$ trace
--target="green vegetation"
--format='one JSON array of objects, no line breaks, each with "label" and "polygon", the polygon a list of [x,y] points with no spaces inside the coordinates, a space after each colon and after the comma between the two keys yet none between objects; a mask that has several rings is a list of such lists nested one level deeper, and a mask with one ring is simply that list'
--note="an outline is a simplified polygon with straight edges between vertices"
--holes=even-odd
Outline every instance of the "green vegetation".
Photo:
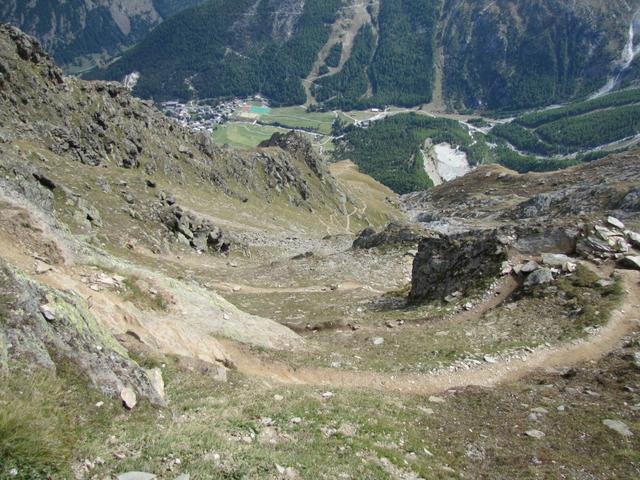
[{"label": "green vegetation", "polygon": [[[339,108],[345,110],[359,109],[390,104],[405,106],[410,106],[430,101],[431,97],[434,70],[433,61],[435,46],[435,36],[440,0],[388,0],[382,3],[378,21],[378,36],[369,25],[365,25],[356,36],[351,55],[341,70],[335,74],[318,80],[314,89],[314,95],[319,102],[324,103],[326,108]],[[339,60],[339,50],[335,46],[330,53]]]},{"label": "green vegetation", "polygon": [[131,302],[139,308],[144,309],[148,309],[160,311],[167,311],[170,302],[160,293],[151,293],[149,286],[138,277],[129,277],[124,280],[123,283],[126,289],[124,295],[124,299]]},{"label": "green vegetation", "polygon": [[[558,108],[529,113],[517,118],[511,123],[497,125],[491,130],[491,134],[508,142],[520,151],[546,156],[557,154],[571,154],[622,140],[640,134],[640,89],[618,92],[596,99],[568,105]],[[601,157],[602,153],[580,156],[586,161]]]},{"label": "green vegetation", "polygon": [[307,112],[304,107],[284,107],[272,109],[269,114],[260,116],[259,123],[268,124],[281,127],[309,130],[327,135],[331,133],[331,127],[336,115],[332,112]]},{"label": "green vegetation", "polygon": [[[159,26],[139,44],[104,71],[97,70],[88,75],[93,78],[119,79],[134,70],[141,72],[141,78],[135,90],[136,95],[162,100],[178,98],[187,99],[193,96],[192,86],[201,98],[235,96],[247,96],[260,91],[276,104],[301,104],[306,100],[301,81],[310,71],[319,50],[329,38],[330,27],[342,2],[338,0],[320,0],[306,3],[299,21],[305,28],[295,28],[292,37],[283,43],[275,38],[271,22],[264,19],[273,19],[279,6],[269,2],[260,2],[255,16],[244,16],[245,12],[256,3],[251,0],[211,0],[206,3],[178,14]],[[247,18],[239,24],[237,18]]]},{"label": "green vegetation", "polygon": [[577,116],[597,110],[637,103],[640,103],[640,89],[632,89],[613,93],[596,99],[571,104],[557,108],[548,109],[523,115],[517,118],[514,122],[526,127],[533,128],[564,118]]},{"label": "green vegetation", "polygon": [[580,149],[596,147],[623,139],[640,133],[640,105],[632,105],[609,110],[598,111],[575,117],[562,119],[539,127],[536,131],[542,140],[572,149]]},{"label": "green vegetation", "polygon": [[498,145],[491,153],[493,161],[520,173],[535,172],[543,172],[560,170],[580,163],[580,159],[576,158],[540,158],[528,155],[524,155],[514,151],[505,145]]},{"label": "green vegetation", "polygon": [[[420,150],[428,137],[434,144],[448,143],[459,148],[466,153],[470,165],[498,163],[521,173],[532,171],[540,172],[557,170],[578,164],[583,158],[540,158],[519,153],[508,147],[503,139],[490,136],[490,140],[496,140],[497,145],[490,147],[484,134],[476,133],[472,136],[467,128],[455,120],[411,113],[407,114],[397,114],[375,122],[368,128],[345,126],[339,121],[334,124],[334,135],[344,135],[339,141],[334,155],[340,159],[351,159],[366,173],[400,194],[427,188],[432,184],[425,174]],[[508,125],[499,125],[498,132],[502,132],[518,145],[522,144],[516,134],[524,132],[523,136],[529,134],[528,130],[516,125]]]},{"label": "green vegetation", "polygon": [[71,406],[63,403],[64,392],[55,375],[45,372],[40,372],[33,375],[9,375],[0,378],[0,476],[5,475],[10,468],[18,468],[18,479],[45,479],[68,470],[75,446],[73,411]]},{"label": "green vegetation", "polygon": [[256,148],[261,142],[270,138],[274,133],[279,132],[283,133],[288,130],[270,126],[256,125],[245,123],[229,123],[218,127],[213,131],[212,138],[215,143],[222,144],[226,144],[237,147],[247,149]]},{"label": "green vegetation", "polygon": [[370,25],[365,25],[356,35],[351,55],[338,73],[317,80],[313,88],[315,98],[320,102],[324,102],[332,108],[339,108],[345,110],[352,109],[366,93],[369,86],[369,80],[367,74],[367,67],[372,57],[375,45],[375,39],[373,31]]},{"label": "green vegetation", "polygon": [[342,42],[338,42],[332,46],[325,60],[326,66],[334,68],[338,68],[341,58],[342,54],[343,46]]},{"label": "green vegetation", "polygon": [[[545,0],[542,4],[538,2],[511,2],[509,8],[490,8],[487,1],[467,2],[448,0],[446,6],[448,28],[444,28],[442,43],[447,61],[444,67],[445,94],[452,105],[460,109],[466,108],[512,111],[557,103],[587,95],[604,84],[610,63],[615,60],[626,39],[628,24],[618,21],[617,6],[612,2],[598,15],[586,15],[570,2],[562,0]],[[599,42],[595,41],[604,30],[616,42]]]},{"label": "green vegetation", "polygon": [[361,170],[400,194],[428,188],[433,185],[424,170],[421,149],[428,137],[435,143],[445,142],[461,147],[470,157],[471,162],[476,163],[480,160],[481,146],[472,146],[473,140],[467,129],[454,120],[431,117],[410,113],[395,115],[374,123],[368,128],[349,126],[344,129],[344,136],[338,144],[335,154],[337,158],[351,159],[359,166]]},{"label": "green vegetation", "polygon": [[550,145],[541,141],[539,137],[533,132],[522,127],[515,123],[497,124],[491,131],[492,134],[504,139],[520,151],[529,152],[541,155],[551,155],[558,150]]},{"label": "green vegetation", "polygon": [[378,45],[370,69],[370,73],[373,95],[372,102],[381,105],[393,104],[400,106],[412,106],[431,101],[434,74],[435,38],[441,0],[385,0],[381,5],[378,20],[379,36]]}]

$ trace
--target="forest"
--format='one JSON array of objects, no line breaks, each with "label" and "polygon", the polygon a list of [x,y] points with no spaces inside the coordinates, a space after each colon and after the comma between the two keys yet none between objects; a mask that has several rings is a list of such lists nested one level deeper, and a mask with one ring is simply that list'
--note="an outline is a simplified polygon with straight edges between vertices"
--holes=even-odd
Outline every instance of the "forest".
[{"label": "forest", "polygon": [[640,89],[632,89],[617,92],[595,99],[537,112],[528,113],[515,119],[510,123],[498,124],[491,131],[491,135],[506,141],[521,151],[539,155],[570,154],[594,148],[640,134]]},{"label": "forest", "polygon": [[335,19],[342,0],[318,0],[306,3],[298,24],[305,28],[294,28],[293,35],[284,43],[273,37],[272,22],[264,20],[275,15],[273,2],[260,2],[258,14],[247,18],[246,24],[236,22],[255,2],[248,0],[211,0],[203,5],[183,11],[162,24],[120,59],[105,70],[93,70],[87,77],[119,80],[132,71],[140,71],[141,78],[134,91],[136,95],[161,101],[172,99],[190,99],[197,93],[200,99],[233,96],[247,96],[258,92],[270,98],[274,105],[302,104],[306,100],[301,81],[310,71],[318,51],[328,40],[331,25]]}]

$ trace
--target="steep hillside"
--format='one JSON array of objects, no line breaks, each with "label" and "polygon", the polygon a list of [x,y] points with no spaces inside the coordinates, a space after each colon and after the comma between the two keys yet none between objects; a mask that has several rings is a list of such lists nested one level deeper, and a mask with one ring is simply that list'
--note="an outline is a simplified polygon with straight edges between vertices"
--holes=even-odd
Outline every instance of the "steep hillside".
[{"label": "steep hillside", "polygon": [[634,82],[633,58],[635,30],[629,27],[640,4],[635,0],[563,2],[556,0],[497,1],[437,0],[387,0],[366,2],[366,13],[361,2],[330,0],[308,3],[279,0],[255,2],[218,0],[188,11],[169,21],[106,70],[93,72],[92,77],[119,80],[135,70],[143,75],[135,93],[157,99],[207,97],[261,93],[279,104],[320,103],[321,107],[348,109],[388,105],[412,106],[432,102],[434,91],[441,92],[449,108],[460,109],[516,110],[566,101],[593,93],[610,84],[613,89]]},{"label": "steep hillside", "polygon": [[604,84],[626,46],[630,24],[639,3],[622,1],[565,2],[555,0],[497,1],[468,2],[463,0],[449,0],[443,10],[441,39],[444,55],[444,91],[449,103],[458,107],[501,109],[513,110],[557,102],[596,91]]},{"label": "steep hillside", "polygon": [[203,98],[262,93],[277,103],[292,104],[304,104],[305,96],[301,81],[309,72],[318,52],[327,40],[341,0],[323,0],[312,2],[293,0],[254,1],[248,0],[212,0],[199,7],[185,11],[152,32],[147,38],[105,71],[94,72],[90,77],[120,79],[133,71],[141,72],[141,77],[134,91],[141,96],[158,100],[198,97]]},{"label": "steep hillside", "polygon": [[[18,368],[33,355],[38,365],[49,368],[72,364],[106,394],[118,395],[127,387],[159,404],[165,401],[155,383],[151,388],[154,373],[144,373],[113,336],[122,334],[158,351],[206,362],[216,368],[230,365],[224,349],[214,336],[232,338],[266,348],[294,348],[302,343],[295,333],[264,316],[247,314],[223,298],[214,287],[230,277],[230,272],[248,261],[266,261],[326,248],[338,240],[321,240],[329,234],[350,234],[370,224],[381,225],[400,215],[388,194],[374,187],[350,193],[348,183],[336,180],[306,140],[293,133],[276,135],[256,150],[241,152],[214,146],[206,136],[195,135],[168,119],[148,103],[135,99],[120,84],[90,83],[64,76],[36,42],[13,27],[0,27],[0,237],[2,289],[0,293],[0,368]],[[368,197],[389,199],[381,208],[371,212],[362,204]],[[194,281],[192,269],[208,269],[207,281]],[[96,358],[90,353],[97,346],[102,353]]]},{"label": "steep hillside", "polygon": [[112,55],[142,39],[147,33],[161,22],[181,10],[198,4],[205,0],[141,0],[125,2],[112,0],[102,0],[95,2],[86,0],[48,1],[38,0],[34,1],[8,0],[0,4],[0,22],[9,23],[38,38],[46,50],[53,55],[56,60],[70,69],[86,68],[86,62],[90,65],[92,60],[102,59],[106,60]]}]

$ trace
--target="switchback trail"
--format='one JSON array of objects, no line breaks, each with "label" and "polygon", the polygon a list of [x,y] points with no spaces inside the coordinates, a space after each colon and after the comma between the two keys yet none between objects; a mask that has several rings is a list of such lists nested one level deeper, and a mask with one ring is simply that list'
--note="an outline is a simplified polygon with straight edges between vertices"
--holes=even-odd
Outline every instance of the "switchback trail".
[{"label": "switchback trail", "polygon": [[567,342],[550,348],[537,350],[521,358],[501,361],[466,370],[437,372],[429,375],[415,374],[392,374],[370,371],[341,371],[336,369],[310,368],[293,369],[277,362],[264,362],[248,353],[237,345],[230,342],[224,342],[224,348],[238,370],[246,374],[263,378],[279,383],[317,386],[325,388],[360,388],[412,394],[436,394],[452,388],[471,386],[491,387],[503,383],[516,381],[538,369],[570,366],[597,359],[615,349],[624,336],[640,326],[640,276],[639,272],[621,271],[626,293],[622,304],[612,314],[608,323],[591,336],[578,341]]}]

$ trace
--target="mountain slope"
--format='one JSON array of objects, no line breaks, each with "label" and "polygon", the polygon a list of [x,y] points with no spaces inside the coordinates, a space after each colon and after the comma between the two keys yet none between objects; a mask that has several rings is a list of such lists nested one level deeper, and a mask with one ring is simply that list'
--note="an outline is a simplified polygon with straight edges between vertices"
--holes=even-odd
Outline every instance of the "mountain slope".
[{"label": "mountain slope", "polygon": [[0,5],[0,22],[10,23],[35,36],[40,40],[46,50],[53,55],[56,60],[63,65],[80,67],[92,56],[102,56],[106,58],[124,48],[142,39],[147,33],[161,22],[181,10],[201,3],[204,0],[140,0],[125,2],[114,0],[101,0],[96,2],[87,0],[39,1],[7,0]]},{"label": "mountain slope", "polygon": [[[105,71],[96,71],[91,76],[119,80],[135,70],[143,74],[135,93],[156,99],[228,96],[261,93],[281,104],[301,104],[314,98],[324,107],[357,108],[390,104],[409,106],[431,102],[434,89],[443,90],[447,105],[457,109],[515,110],[564,101],[598,91],[619,69],[620,53],[627,49],[630,23],[640,4],[637,0],[562,2],[558,0],[489,1],[449,0],[384,0],[367,3],[367,16],[362,15],[356,0],[311,2],[288,0],[235,1],[217,0],[172,18]],[[329,53],[341,54],[341,40],[352,40],[351,25],[361,26],[340,60],[329,58]],[[625,70],[624,85],[633,80],[633,66]],[[313,84],[304,95],[302,81],[308,77]],[[290,38],[277,33],[284,24],[290,32]]]},{"label": "mountain slope", "polygon": [[[17,368],[33,354],[45,368],[55,368],[63,360],[85,372],[103,392],[116,396],[128,383],[141,395],[162,403],[161,395],[149,387],[150,379],[112,337],[125,336],[149,348],[223,368],[230,363],[218,337],[230,338],[265,348],[295,348],[302,343],[298,335],[273,320],[244,312],[222,297],[210,282],[229,278],[238,265],[257,260],[266,262],[323,248],[325,235],[352,233],[371,223],[379,226],[400,214],[391,204],[369,212],[362,204],[362,189],[352,196],[345,182],[338,182],[304,138],[292,133],[275,136],[257,150],[244,152],[214,146],[207,137],[194,134],[176,124],[146,102],[134,98],[120,85],[101,82],[91,83],[62,75],[36,42],[13,27],[2,25],[0,31],[0,276],[5,279],[0,296],[0,370],[8,363]],[[194,281],[193,270],[206,269],[207,282]],[[5,305],[15,291],[25,292],[25,297]],[[103,354],[91,356],[97,344]],[[382,194],[371,187],[374,198]]]},{"label": "mountain slope", "polygon": [[195,95],[201,98],[246,95],[261,92],[277,103],[304,103],[305,97],[300,79],[306,76],[312,65],[318,52],[327,40],[341,0],[321,0],[313,2],[286,0],[255,1],[251,0],[212,0],[199,7],[185,11],[159,27],[142,42],[104,72],[99,71],[89,77],[119,79],[133,71],[139,71],[142,75],[134,91],[139,95],[156,99],[190,98]]},{"label": "mountain slope", "polygon": [[458,107],[486,107],[490,109],[518,109],[550,104],[594,92],[607,82],[607,77],[626,44],[629,26],[639,2],[612,1],[570,2],[551,0],[497,1],[470,2],[463,0],[450,0],[445,4],[442,25],[442,43],[444,54],[444,91],[449,102]]}]

